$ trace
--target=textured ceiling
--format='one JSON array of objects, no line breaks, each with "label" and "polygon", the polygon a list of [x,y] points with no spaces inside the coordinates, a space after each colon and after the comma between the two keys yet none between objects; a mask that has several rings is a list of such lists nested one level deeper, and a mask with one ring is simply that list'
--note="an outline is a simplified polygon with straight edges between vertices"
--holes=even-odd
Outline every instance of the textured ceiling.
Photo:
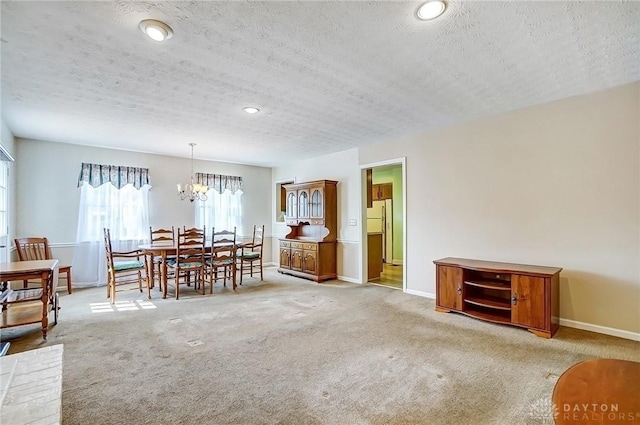
[{"label": "textured ceiling", "polygon": [[[262,2],[161,2],[1,1],[2,115],[15,136],[187,157],[193,141],[197,158],[270,166],[293,159],[307,158],[414,134],[486,116],[640,80],[640,2],[453,1],[439,20],[424,22],[413,17],[420,2],[387,1],[311,2],[272,1]],[[159,19],[173,27],[174,37],[163,43],[151,42],[138,28],[139,20]],[[262,112],[253,116],[240,111],[246,105],[258,106]]]}]

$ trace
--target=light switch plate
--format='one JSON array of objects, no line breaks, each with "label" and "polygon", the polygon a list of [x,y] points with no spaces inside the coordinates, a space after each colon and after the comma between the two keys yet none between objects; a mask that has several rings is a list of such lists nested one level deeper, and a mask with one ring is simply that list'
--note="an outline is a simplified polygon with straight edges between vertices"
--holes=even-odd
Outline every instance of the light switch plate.
[{"label": "light switch plate", "polygon": [[355,219],[350,219],[349,221],[349,225],[352,226],[356,226],[357,224],[357,220]]}]

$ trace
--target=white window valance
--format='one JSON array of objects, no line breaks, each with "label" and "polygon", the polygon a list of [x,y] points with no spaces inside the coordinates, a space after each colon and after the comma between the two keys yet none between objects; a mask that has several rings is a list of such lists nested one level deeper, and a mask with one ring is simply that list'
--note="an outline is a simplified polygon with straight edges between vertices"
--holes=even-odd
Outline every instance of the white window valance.
[{"label": "white window valance", "polygon": [[78,181],[78,187],[81,187],[83,183],[87,183],[93,187],[96,188],[106,183],[112,183],[118,190],[127,184],[131,184],[137,189],[150,184],[149,179],[149,172],[148,168],[133,167],[112,165],[93,164],[89,163],[82,163]]},{"label": "white window valance", "polygon": [[204,184],[205,185],[221,194],[225,192],[228,188],[233,195],[238,190],[242,191],[242,177],[216,174],[196,173],[196,183]]}]

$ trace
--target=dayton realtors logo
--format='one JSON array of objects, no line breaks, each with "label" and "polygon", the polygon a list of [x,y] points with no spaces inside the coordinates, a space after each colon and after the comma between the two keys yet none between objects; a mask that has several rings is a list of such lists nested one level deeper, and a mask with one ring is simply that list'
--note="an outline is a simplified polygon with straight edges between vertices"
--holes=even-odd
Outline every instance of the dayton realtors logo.
[{"label": "dayton realtors logo", "polygon": [[555,403],[553,403],[549,397],[544,397],[538,399],[531,404],[529,412],[529,416],[534,419],[537,420],[536,423],[547,425],[554,425],[554,420],[560,413]]},{"label": "dayton realtors logo", "polygon": [[618,403],[563,403],[561,407],[561,417],[565,422],[574,421],[581,423],[588,423],[592,421],[599,424],[616,423],[635,423],[640,424],[640,412],[633,412],[621,411]]},{"label": "dayton realtors logo", "polygon": [[546,425],[553,425],[557,419],[562,421],[563,424],[569,424],[573,422],[577,424],[617,424],[624,423],[640,425],[640,412],[630,411],[626,411],[620,408],[619,404],[615,403],[563,403],[560,405],[553,403],[551,399],[547,397],[536,399],[530,406],[529,411],[530,423]]}]

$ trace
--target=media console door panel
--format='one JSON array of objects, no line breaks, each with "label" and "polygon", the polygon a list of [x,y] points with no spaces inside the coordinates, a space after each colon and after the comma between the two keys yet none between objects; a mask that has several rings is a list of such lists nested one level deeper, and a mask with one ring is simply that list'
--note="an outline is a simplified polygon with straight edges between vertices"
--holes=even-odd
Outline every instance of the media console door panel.
[{"label": "media console door panel", "polygon": [[512,300],[511,319],[512,323],[518,324],[527,327],[542,329],[547,329],[547,324],[545,319],[547,310],[545,303],[546,296],[545,283],[545,278],[512,274],[511,279],[511,290]]},{"label": "media console door panel", "polygon": [[439,265],[437,267],[437,288],[436,299],[437,305],[446,309],[462,310],[462,282],[463,278],[462,269],[458,267],[443,266]]}]

